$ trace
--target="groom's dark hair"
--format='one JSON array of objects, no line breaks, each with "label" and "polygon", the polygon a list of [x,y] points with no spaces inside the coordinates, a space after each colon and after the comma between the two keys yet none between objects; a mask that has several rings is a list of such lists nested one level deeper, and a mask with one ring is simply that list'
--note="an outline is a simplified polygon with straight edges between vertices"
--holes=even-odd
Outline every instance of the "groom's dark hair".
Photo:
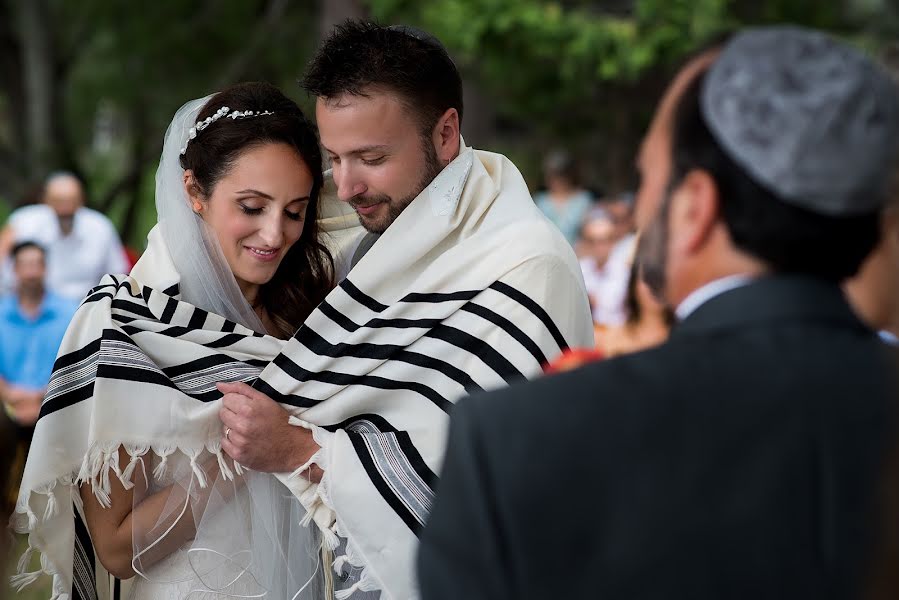
[{"label": "groom's dark hair", "polygon": [[456,108],[461,123],[463,108],[462,84],[460,75],[444,46],[433,36],[421,30],[404,26],[383,26],[358,20],[346,20],[335,28],[313,57],[301,83],[309,93],[327,100],[347,94],[363,96],[372,88],[381,88],[397,94],[417,117],[422,133],[429,135],[437,121],[449,108]]}]

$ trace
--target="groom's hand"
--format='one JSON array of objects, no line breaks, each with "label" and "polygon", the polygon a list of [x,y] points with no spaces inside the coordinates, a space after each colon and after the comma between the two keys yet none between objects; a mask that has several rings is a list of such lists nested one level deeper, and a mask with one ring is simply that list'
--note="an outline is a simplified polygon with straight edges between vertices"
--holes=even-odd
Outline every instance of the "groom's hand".
[{"label": "groom's hand", "polygon": [[[288,424],[289,413],[268,396],[242,382],[229,383],[218,383],[217,387],[223,394],[223,403],[220,413],[223,429],[222,447],[228,456],[242,465],[254,470],[265,472],[292,472],[308,461],[319,448],[309,430]],[[313,480],[320,480],[322,474],[320,469],[314,467],[306,476]]]}]

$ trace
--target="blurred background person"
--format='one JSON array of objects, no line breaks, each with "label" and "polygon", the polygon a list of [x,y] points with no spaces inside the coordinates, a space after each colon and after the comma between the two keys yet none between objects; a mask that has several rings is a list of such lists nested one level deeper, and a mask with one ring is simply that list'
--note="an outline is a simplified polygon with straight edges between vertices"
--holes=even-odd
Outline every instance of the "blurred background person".
[{"label": "blurred background person", "polygon": [[572,246],[576,245],[581,225],[587,212],[593,207],[595,200],[593,194],[581,186],[575,162],[568,152],[557,149],[546,156],[543,166],[543,172],[546,190],[535,194],[534,201],[547,218],[557,226]]},{"label": "blurred background person", "polygon": [[624,305],[629,276],[631,251],[624,247],[619,247],[620,235],[619,229],[613,216],[603,208],[594,208],[587,213],[581,229],[580,242],[582,253],[580,264],[591,308],[594,323],[599,326],[615,326],[623,324],[627,317]]},{"label": "blurred background person", "polygon": [[[881,218],[881,239],[878,245],[862,266],[858,274],[847,283],[846,290],[853,306],[863,320],[871,327],[876,330],[885,341],[894,345],[899,345],[899,162],[897,162],[890,191],[890,198]],[[883,62],[892,75],[895,81],[899,82],[899,43],[890,47],[886,53]]]},{"label": "blurred background person", "polygon": [[[0,522],[7,524],[14,505],[6,499],[11,497],[10,484],[12,465],[16,451],[16,434],[10,422],[5,419],[0,419]],[[6,562],[9,555],[13,538],[4,526],[0,532],[0,575],[4,575]],[[0,585],[0,598],[6,598],[3,592],[4,586]]]},{"label": "blurred background person", "polygon": [[7,222],[6,230],[0,237],[10,244],[25,240],[34,241],[46,249],[47,274],[46,283],[48,289],[61,296],[80,301],[89,290],[97,284],[103,275],[128,273],[129,263],[115,227],[105,215],[85,206],[84,188],[80,180],[72,173],[58,172],[48,177],[44,186],[42,203],[23,207],[12,212]]},{"label": "blurred background person", "polygon": [[59,347],[67,327],[77,307],[77,303],[47,290],[45,285],[46,259],[44,248],[33,242],[25,241],[15,245],[11,252],[15,285],[15,292],[0,299],[0,396],[4,409],[3,420],[15,434],[19,447],[13,479],[17,482],[24,464],[24,460],[45,391]]},{"label": "blurred background person", "polygon": [[628,280],[624,306],[626,318],[622,324],[611,326],[597,326],[595,333],[596,345],[602,357],[609,358],[650,348],[658,345],[666,340],[674,320],[674,313],[655,296],[643,278],[639,263],[635,261],[632,265]]}]

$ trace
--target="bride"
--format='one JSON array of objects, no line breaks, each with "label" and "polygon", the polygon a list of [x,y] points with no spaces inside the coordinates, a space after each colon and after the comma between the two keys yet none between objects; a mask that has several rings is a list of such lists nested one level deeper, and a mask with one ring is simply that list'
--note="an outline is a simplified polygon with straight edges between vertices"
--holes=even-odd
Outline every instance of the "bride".
[{"label": "bride", "polygon": [[[222,427],[217,417],[218,381],[253,381],[334,285],[334,261],[321,236],[322,159],[314,130],[295,103],[269,84],[246,83],[182,106],[168,129],[157,177],[156,202],[159,222],[149,235],[148,249],[129,276],[107,276],[86,298],[67,331],[42,410],[13,521],[16,530],[29,533],[29,544],[13,583],[23,587],[44,574],[53,575],[53,598],[296,598],[323,594],[329,571],[320,567],[320,543],[301,523],[305,516],[299,503],[285,498],[273,476],[244,471],[221,451]],[[27,573],[32,552],[41,552],[41,570]]]}]

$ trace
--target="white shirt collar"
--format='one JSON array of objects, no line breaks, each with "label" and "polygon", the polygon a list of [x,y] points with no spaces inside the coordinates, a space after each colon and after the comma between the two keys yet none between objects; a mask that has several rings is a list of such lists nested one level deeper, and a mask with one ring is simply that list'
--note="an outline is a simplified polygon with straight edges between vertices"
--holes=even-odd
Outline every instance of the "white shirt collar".
[{"label": "white shirt collar", "polygon": [[898,337],[889,331],[883,330],[878,332],[879,337],[880,336],[881,340],[890,345],[899,346],[899,337]]},{"label": "white shirt collar", "polygon": [[737,274],[717,279],[710,282],[693,291],[677,306],[675,313],[678,320],[681,321],[685,319],[703,304],[709,300],[723,293],[747,284],[753,280],[752,276],[741,274]]}]

